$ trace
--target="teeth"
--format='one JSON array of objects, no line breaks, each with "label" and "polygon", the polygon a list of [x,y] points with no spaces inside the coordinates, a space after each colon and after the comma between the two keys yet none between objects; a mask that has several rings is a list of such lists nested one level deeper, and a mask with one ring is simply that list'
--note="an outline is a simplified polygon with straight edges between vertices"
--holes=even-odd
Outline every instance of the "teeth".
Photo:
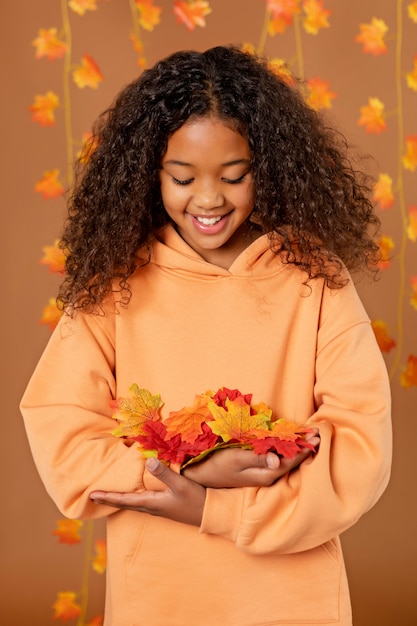
[{"label": "teeth", "polygon": [[196,219],[201,223],[204,225],[212,226],[222,219],[221,215],[217,217],[210,218],[202,217],[197,217]]}]

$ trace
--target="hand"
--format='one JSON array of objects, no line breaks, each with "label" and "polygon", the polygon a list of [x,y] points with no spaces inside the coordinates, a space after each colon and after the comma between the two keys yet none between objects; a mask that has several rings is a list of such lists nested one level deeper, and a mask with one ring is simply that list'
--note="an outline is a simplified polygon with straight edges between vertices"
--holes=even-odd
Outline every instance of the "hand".
[{"label": "hand", "polygon": [[200,526],[205,502],[205,488],[186,477],[175,473],[157,459],[151,458],[146,461],[146,469],[169,487],[163,491],[146,491],[139,493],[124,493],[95,491],[90,494],[90,498],[96,503],[118,508],[147,513],[191,525]]},{"label": "hand", "polygon": [[[265,454],[258,454],[252,451],[239,448],[228,448],[217,451],[207,459],[195,464],[191,464],[183,470],[182,474],[186,477],[207,488],[228,488],[253,486],[258,487],[271,485],[283,476],[300,465],[305,459],[311,456],[312,452],[309,448],[303,449],[291,459],[287,458],[282,458],[272,452]],[[314,428],[306,437],[307,441],[317,448],[320,442],[318,429]]]}]

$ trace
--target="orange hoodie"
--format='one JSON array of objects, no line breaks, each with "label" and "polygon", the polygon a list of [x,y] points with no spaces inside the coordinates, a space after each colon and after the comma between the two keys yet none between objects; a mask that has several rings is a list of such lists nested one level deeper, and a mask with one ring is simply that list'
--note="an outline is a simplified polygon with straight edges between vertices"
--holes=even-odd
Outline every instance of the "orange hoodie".
[{"label": "orange hoodie", "polygon": [[[137,270],[131,280],[132,296],[129,306],[114,314],[113,303],[107,303],[105,315],[78,314],[72,319],[65,315],[50,340],[25,393],[21,406],[33,455],[46,489],[64,515],[74,518],[108,517],[108,565],[105,626],[237,626],[337,624],[347,626],[352,623],[349,593],[338,536],[374,505],[388,484],[391,456],[390,394],[386,370],[366,314],[351,281],[343,289],[331,291],[319,279],[303,286],[304,274],[293,265],[285,265],[270,249],[266,235],[256,240],[226,270],[205,262],[168,226],[151,249],[150,262]],[[321,437],[319,453],[270,487],[208,490],[200,529],[142,513],[115,510],[89,501],[92,490],[131,491],[165,488],[147,471],[135,445],[129,448],[110,433],[115,427],[109,400],[127,395],[133,382],[164,398],[163,416],[193,403],[195,394],[224,386],[253,394],[253,403],[264,401],[278,418],[319,426]]]}]

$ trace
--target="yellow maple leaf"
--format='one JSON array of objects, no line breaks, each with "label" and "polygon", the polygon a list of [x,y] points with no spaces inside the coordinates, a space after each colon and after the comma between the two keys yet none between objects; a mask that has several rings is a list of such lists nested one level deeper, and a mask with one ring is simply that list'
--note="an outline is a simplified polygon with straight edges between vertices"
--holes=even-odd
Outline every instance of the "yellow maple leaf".
[{"label": "yellow maple leaf", "polygon": [[408,219],[407,234],[409,239],[414,243],[417,239],[417,206],[409,206],[408,211]]},{"label": "yellow maple leaf", "polygon": [[294,85],[294,77],[291,72],[285,60],[280,58],[275,57],[270,59],[268,63],[270,69],[285,82],[290,85]]},{"label": "yellow maple leaf", "polygon": [[317,111],[321,109],[330,109],[332,106],[332,100],[336,97],[336,93],[329,90],[329,82],[323,80],[317,77],[318,78],[312,78],[307,80],[307,102],[310,107]]},{"label": "yellow maple leaf", "polygon": [[410,283],[412,290],[412,296],[410,302],[411,306],[416,310],[417,310],[417,275],[415,276],[410,277]]},{"label": "yellow maple leaf", "polygon": [[134,34],[130,34],[130,39],[132,42],[134,49],[138,54],[137,65],[143,70],[146,66],[146,59],[143,53],[144,52],[144,48],[142,43]]},{"label": "yellow maple leaf", "polygon": [[407,6],[409,18],[416,23],[417,23],[417,2],[415,1]]},{"label": "yellow maple leaf", "polygon": [[55,273],[63,273],[65,270],[66,257],[64,252],[59,245],[60,241],[56,239],[52,246],[45,246],[42,248],[44,255],[40,260],[40,264],[47,265],[50,272]]},{"label": "yellow maple leaf", "polygon": [[255,47],[252,43],[248,42],[244,42],[241,47],[241,51],[247,54],[255,54]]},{"label": "yellow maple leaf", "polygon": [[59,321],[62,316],[62,311],[57,308],[56,299],[51,297],[49,301],[47,306],[43,308],[42,316],[39,321],[42,325],[48,325],[51,331],[55,329]]},{"label": "yellow maple leaf", "polygon": [[32,41],[32,45],[36,48],[35,57],[37,59],[45,57],[50,61],[60,58],[63,58],[67,49],[67,44],[58,38],[56,28],[51,28],[49,29],[40,29],[38,32],[38,37]]},{"label": "yellow maple leaf", "polygon": [[104,573],[106,569],[107,563],[107,548],[106,541],[102,539],[95,541],[95,553],[94,557],[92,561],[92,566],[93,570],[100,574]]},{"label": "yellow maple leaf", "polygon": [[417,356],[413,355],[409,355],[406,366],[400,376],[400,383],[404,388],[408,389],[412,386],[417,386]]},{"label": "yellow maple leaf", "polygon": [[299,0],[267,0],[267,9],[270,13],[270,17],[268,27],[268,35],[273,36],[277,33],[282,34],[293,22],[294,15],[300,13]]},{"label": "yellow maple leaf", "polygon": [[209,398],[205,395],[196,395],[193,407],[185,407],[178,411],[171,412],[165,422],[168,434],[172,435],[180,433],[182,440],[190,443],[194,443],[198,436],[203,433],[201,426],[203,422],[210,421],[212,416],[208,407],[208,402]]},{"label": "yellow maple leaf", "polygon": [[355,42],[363,44],[362,49],[364,53],[368,53],[376,56],[387,53],[387,47],[384,41],[384,37],[388,31],[388,27],[383,20],[374,17],[370,24],[360,23],[360,33],[355,38]]},{"label": "yellow maple leaf", "polygon": [[204,0],[190,0],[186,1],[178,1],[174,2],[173,10],[179,24],[183,23],[187,28],[190,31],[194,30],[195,26],[205,27],[206,23],[204,18],[212,12],[208,1]]},{"label": "yellow maple leaf", "polygon": [[381,270],[390,268],[391,253],[395,246],[393,240],[390,236],[382,236],[377,243],[380,249],[381,257],[380,261],[378,262],[378,266]]},{"label": "yellow maple leaf", "polygon": [[406,136],[406,153],[402,159],[403,164],[406,169],[413,171],[417,166],[417,135],[412,136]]},{"label": "yellow maple leaf", "polygon": [[58,537],[60,543],[65,543],[69,545],[77,544],[81,542],[81,537],[78,531],[83,527],[83,522],[80,520],[65,519],[61,519],[56,521],[56,529],[51,533]]},{"label": "yellow maple leaf", "polygon": [[59,97],[52,91],[48,91],[45,95],[36,94],[34,102],[29,108],[32,113],[32,120],[39,123],[42,126],[53,126],[55,123],[54,109],[59,106]]},{"label": "yellow maple leaf", "polygon": [[64,189],[62,185],[58,179],[60,174],[59,169],[52,169],[44,172],[42,178],[36,183],[34,188],[35,192],[42,194],[45,199],[56,198],[60,196],[64,193]]},{"label": "yellow maple leaf", "polygon": [[136,4],[139,14],[139,18],[138,20],[141,27],[150,32],[154,30],[154,27],[160,23],[160,15],[163,8],[153,5],[153,0],[135,0]]},{"label": "yellow maple leaf", "polygon": [[360,108],[361,117],[357,122],[359,126],[364,126],[367,133],[379,134],[386,130],[386,126],[384,110],[384,104],[377,98],[370,97],[368,100],[368,105],[364,106]]},{"label": "yellow maple leaf", "polygon": [[417,92],[417,55],[415,55],[413,61],[414,63],[412,71],[406,74],[406,78],[408,87],[413,90]]},{"label": "yellow maple leaf", "polygon": [[115,436],[124,437],[130,437],[143,434],[143,425],[147,420],[158,421],[161,419],[159,411],[163,404],[160,394],[153,395],[146,389],[139,388],[137,384],[133,384],[129,390],[131,398],[120,398],[111,403],[111,407],[116,411],[113,417],[119,422],[119,426],[112,432]]},{"label": "yellow maple leaf", "polygon": [[395,340],[389,335],[386,323],[381,320],[377,319],[372,321],[371,324],[379,347],[382,352],[388,352],[393,349],[396,345]]},{"label": "yellow maple leaf", "polygon": [[373,198],[375,202],[377,202],[382,210],[388,209],[393,205],[394,201],[394,195],[392,189],[392,178],[388,174],[384,173],[380,173],[374,189]]},{"label": "yellow maple leaf", "polygon": [[97,0],[69,0],[68,5],[74,12],[81,16],[82,16],[88,11],[93,11],[97,10]]},{"label": "yellow maple leaf", "polygon": [[331,15],[331,11],[323,8],[323,0],[303,0],[302,7],[306,17],[303,20],[303,27],[308,34],[317,35],[320,29],[329,27],[330,26],[327,18]]},{"label": "yellow maple leaf", "polygon": [[100,82],[102,82],[104,78],[98,66],[91,56],[87,54],[84,54],[81,61],[81,65],[78,65],[73,71],[73,79],[76,85],[80,88],[89,87],[95,89],[97,89]]},{"label": "yellow maple leaf", "polygon": [[226,399],[226,410],[212,401],[208,401],[208,406],[213,419],[208,424],[212,432],[216,434],[222,438],[224,442],[228,442],[233,439],[241,440],[246,435],[255,429],[267,429],[270,420],[270,416],[262,412],[251,415],[251,406],[247,404],[242,397],[238,397],[234,400]]},{"label": "yellow maple leaf", "polygon": [[66,621],[77,617],[82,614],[82,609],[80,605],[76,602],[77,595],[73,592],[58,592],[56,600],[52,606],[55,612],[53,617],[56,619],[61,619],[62,621]]}]

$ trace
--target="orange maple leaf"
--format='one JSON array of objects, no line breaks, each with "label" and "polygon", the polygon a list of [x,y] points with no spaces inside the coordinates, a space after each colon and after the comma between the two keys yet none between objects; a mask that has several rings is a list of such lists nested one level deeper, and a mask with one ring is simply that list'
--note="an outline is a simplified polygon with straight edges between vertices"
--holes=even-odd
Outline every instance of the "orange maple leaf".
[{"label": "orange maple leaf", "polygon": [[59,321],[62,316],[62,311],[57,308],[56,302],[56,298],[50,298],[47,306],[43,308],[42,316],[39,321],[42,325],[48,325],[51,331],[55,329]]},{"label": "orange maple leaf", "polygon": [[153,0],[135,0],[136,4],[139,14],[139,18],[138,20],[141,27],[148,31],[153,31],[155,26],[160,23],[160,15],[163,8],[153,5]]},{"label": "orange maple leaf", "polygon": [[307,98],[307,102],[310,107],[317,111],[321,109],[330,109],[332,106],[332,101],[336,96],[337,94],[329,90],[329,83],[319,78],[312,78],[307,80],[307,87],[308,91]]},{"label": "orange maple leaf", "polygon": [[280,58],[271,58],[268,64],[270,69],[285,82],[290,85],[294,85],[294,77],[291,72],[288,66],[284,60]]},{"label": "orange maple leaf", "polygon": [[92,561],[92,566],[93,570],[100,574],[104,573],[106,569],[107,563],[107,548],[106,541],[102,539],[95,541],[95,555]]},{"label": "orange maple leaf", "polygon": [[103,626],[104,617],[100,615],[99,616],[95,616],[91,621],[90,620],[86,626]]},{"label": "orange maple leaf", "polygon": [[356,42],[363,44],[362,52],[371,54],[375,56],[387,53],[387,47],[383,39],[388,31],[388,27],[383,20],[374,17],[370,24],[360,23],[360,33],[355,38]]},{"label": "orange maple leaf", "polygon": [[36,183],[34,188],[35,192],[42,194],[45,199],[56,198],[60,196],[64,193],[64,189],[62,185],[58,179],[60,173],[58,169],[52,169],[44,172],[42,178]]},{"label": "orange maple leaf", "polygon": [[61,519],[56,521],[56,529],[51,533],[59,538],[59,543],[65,543],[69,545],[77,544],[81,542],[81,537],[79,533],[80,527],[81,529],[84,523],[80,520],[65,519]]},{"label": "orange maple leaf", "polygon": [[111,403],[111,408],[115,409],[116,413],[112,416],[119,421],[119,426],[112,432],[115,436],[124,437],[131,437],[144,434],[143,425],[148,421],[159,421],[161,418],[159,411],[163,404],[160,394],[153,395],[146,389],[139,388],[137,384],[133,384],[129,389],[132,398],[120,398]]},{"label": "orange maple leaf", "polygon": [[360,108],[361,117],[358,121],[358,126],[364,126],[367,133],[379,134],[387,129],[384,112],[384,104],[377,98],[370,97],[368,100],[368,105]]},{"label": "orange maple leaf", "polygon": [[400,385],[407,389],[413,386],[417,386],[417,356],[413,355],[409,355],[406,368],[403,371],[400,376]]},{"label": "orange maple leaf", "polygon": [[190,0],[186,1],[178,1],[174,2],[173,10],[179,24],[184,23],[188,30],[190,31],[194,30],[195,26],[205,27],[206,23],[204,17],[212,12],[212,10],[209,5],[209,2],[205,0]]},{"label": "orange maple leaf", "polygon": [[373,197],[374,201],[379,203],[381,210],[388,209],[393,205],[394,201],[394,195],[392,189],[392,178],[388,174],[384,173],[380,173],[374,189]]},{"label": "orange maple leaf", "polygon": [[40,260],[40,264],[47,265],[50,272],[55,273],[63,273],[65,270],[66,257],[64,251],[61,249],[59,240],[55,240],[52,246],[45,246],[42,248],[44,255]]},{"label": "orange maple leaf", "polygon": [[80,162],[84,164],[88,162],[91,156],[94,152],[98,144],[98,139],[92,133],[88,131],[83,133],[82,137],[82,141],[81,150],[77,153],[77,157]]},{"label": "orange maple leaf", "polygon": [[412,136],[406,136],[406,153],[402,159],[403,164],[406,169],[413,171],[417,166],[417,135]]},{"label": "orange maple leaf", "polygon": [[67,49],[67,44],[59,39],[57,36],[57,28],[51,28],[49,29],[40,29],[38,32],[38,37],[33,40],[32,44],[36,49],[35,58],[47,57],[49,61],[60,58],[63,58]]},{"label": "orange maple leaf", "polygon": [[303,27],[308,34],[317,35],[319,30],[323,28],[327,28],[330,26],[327,18],[331,15],[331,10],[324,9],[322,0],[304,0],[302,4],[303,11],[305,12],[305,17],[303,20]]},{"label": "orange maple leaf", "polygon": [[417,240],[417,206],[410,206],[408,209],[408,216],[409,220],[407,228],[407,234],[409,239],[414,242]]},{"label": "orange maple leaf", "polygon": [[87,54],[84,54],[81,61],[81,65],[78,65],[73,71],[73,79],[76,85],[80,88],[89,87],[95,89],[97,89],[100,82],[102,82],[104,78],[98,66],[91,56]]},{"label": "orange maple leaf", "polygon": [[412,297],[410,301],[410,303],[413,307],[413,308],[417,310],[417,275],[415,276],[410,277],[410,283],[412,290]]},{"label": "orange maple leaf", "polygon": [[257,439],[262,439],[270,437],[277,437],[284,441],[295,441],[300,438],[300,435],[307,432],[311,432],[311,429],[301,426],[300,424],[281,419],[271,423],[270,429],[260,428],[253,429],[248,432],[249,437]]},{"label": "orange maple leaf", "polygon": [[80,605],[76,602],[77,595],[73,592],[58,592],[56,600],[52,606],[55,612],[54,619],[61,619],[62,621],[66,621],[77,617],[82,614],[82,609]]},{"label": "orange maple leaf", "polygon": [[142,69],[144,69],[146,65],[146,59],[144,55],[143,54],[144,48],[142,42],[133,34],[130,35],[130,40],[132,41],[134,49],[138,54],[137,65]]},{"label": "orange maple leaf", "polygon": [[32,120],[39,123],[42,126],[53,126],[55,123],[54,109],[59,106],[59,97],[52,91],[48,91],[45,95],[36,94],[34,103],[28,108],[32,113]]},{"label": "orange maple leaf", "polygon": [[277,33],[284,33],[287,27],[293,23],[293,18],[295,14],[299,14],[300,12],[299,0],[267,0],[267,11],[271,13],[268,28],[268,35],[273,36]]},{"label": "orange maple leaf", "polygon": [[165,422],[168,435],[180,434],[183,441],[193,444],[199,435],[203,435],[202,423],[211,420],[212,416],[208,407],[208,396],[200,395],[196,395],[193,407],[185,407],[178,411],[171,412]]},{"label": "orange maple leaf", "polygon": [[413,61],[414,63],[412,71],[406,74],[406,78],[408,87],[415,91],[417,91],[417,55],[415,55]]},{"label": "orange maple leaf", "polygon": [[389,335],[386,323],[379,319],[377,320],[373,320],[371,323],[377,342],[381,351],[384,352],[388,352],[393,349],[396,345],[395,340]]},{"label": "orange maple leaf", "polygon": [[93,11],[97,10],[97,0],[69,0],[68,5],[74,12],[81,16],[82,16],[88,11]]},{"label": "orange maple leaf", "polygon": [[414,3],[409,4],[407,8],[408,8],[408,14],[411,20],[417,23],[417,2],[412,2]]},{"label": "orange maple leaf", "polygon": [[238,397],[234,400],[225,399],[226,410],[214,402],[210,400],[208,406],[213,419],[208,424],[212,432],[216,434],[222,438],[225,443],[233,439],[241,440],[254,429],[267,429],[270,419],[270,415],[262,412],[251,415],[251,407],[246,403],[242,397]]},{"label": "orange maple leaf", "polygon": [[391,253],[394,248],[394,243],[392,238],[388,236],[382,236],[377,243],[380,249],[381,254],[381,258],[378,264],[379,269],[388,269],[390,266],[390,259]]}]

